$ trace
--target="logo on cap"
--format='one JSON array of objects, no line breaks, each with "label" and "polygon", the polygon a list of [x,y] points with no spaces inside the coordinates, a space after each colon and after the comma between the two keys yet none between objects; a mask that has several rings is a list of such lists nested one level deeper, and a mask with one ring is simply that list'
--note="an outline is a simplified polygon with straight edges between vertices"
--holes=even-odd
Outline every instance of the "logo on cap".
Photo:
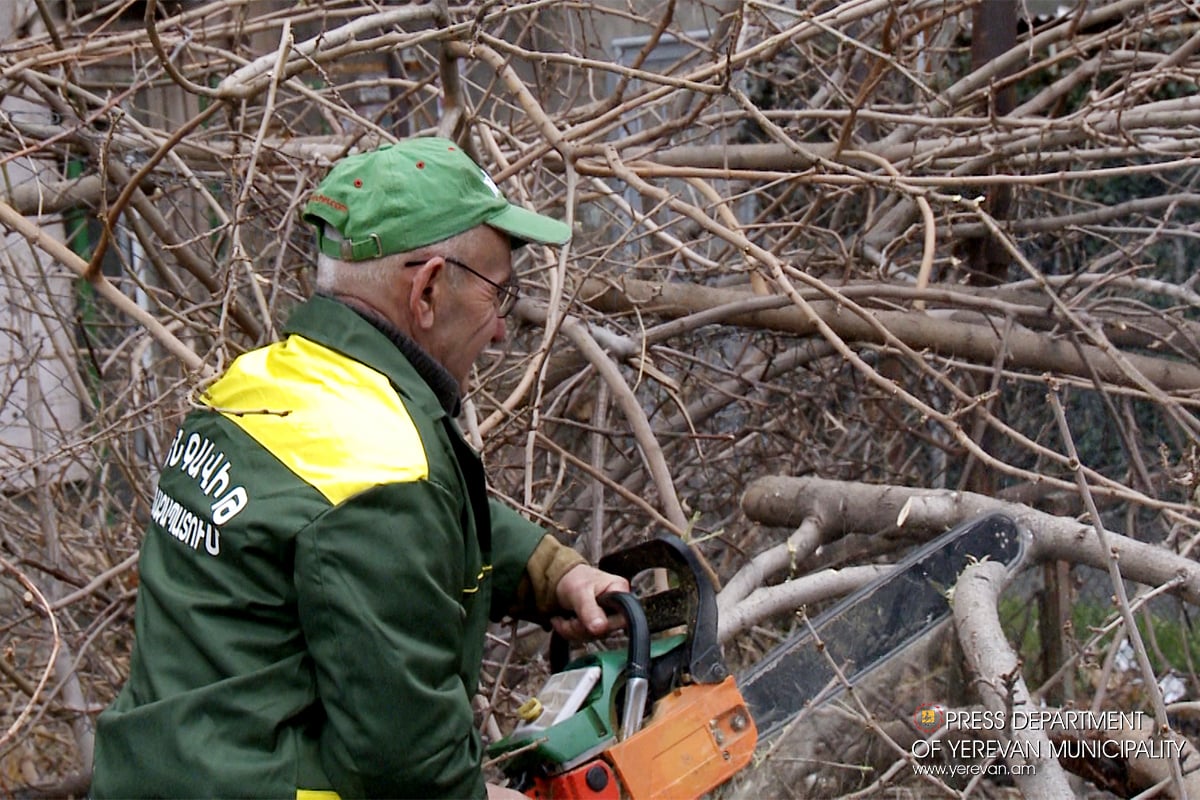
[{"label": "logo on cap", "polygon": [[323,194],[317,194],[312,195],[310,202],[315,203],[319,203],[327,205],[342,213],[346,213],[348,210],[347,206]]}]

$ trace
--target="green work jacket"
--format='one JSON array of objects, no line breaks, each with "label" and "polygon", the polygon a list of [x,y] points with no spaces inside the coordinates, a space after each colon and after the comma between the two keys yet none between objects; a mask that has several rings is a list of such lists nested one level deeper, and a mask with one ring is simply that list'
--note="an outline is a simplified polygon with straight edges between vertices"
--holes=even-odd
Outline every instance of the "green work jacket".
[{"label": "green work jacket", "polygon": [[190,413],[166,452],[140,557],[135,640],[128,681],[113,704],[98,718],[93,789],[95,798],[166,797],[484,797],[480,742],[470,701],[477,690],[486,625],[511,609],[526,563],[545,532],[487,496],[483,467],[428,380],[431,365],[418,370],[389,335],[338,301],[317,296],[294,311],[281,342],[243,354],[201,397],[208,408]]}]

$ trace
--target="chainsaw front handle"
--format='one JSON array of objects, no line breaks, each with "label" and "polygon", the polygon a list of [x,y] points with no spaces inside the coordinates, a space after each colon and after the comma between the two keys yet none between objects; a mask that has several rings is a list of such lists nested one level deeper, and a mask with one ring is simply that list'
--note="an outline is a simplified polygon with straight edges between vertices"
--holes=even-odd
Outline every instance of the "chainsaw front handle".
[{"label": "chainsaw front handle", "polygon": [[606,610],[621,614],[626,619],[626,629],[629,640],[628,658],[625,673],[626,677],[625,698],[622,717],[621,740],[629,739],[640,729],[644,718],[648,695],[650,660],[650,629],[640,602],[634,594],[623,592],[608,592],[596,598],[600,606]]},{"label": "chainsaw front handle", "polygon": [[690,682],[713,684],[722,682],[729,674],[725,667],[718,639],[717,606],[713,586],[697,556],[685,542],[673,535],[664,535],[604,556],[598,565],[601,570],[633,580],[638,575],[649,570],[663,569],[671,576],[670,588],[642,598],[642,603],[652,635],[686,625],[687,643],[651,668],[651,693],[654,701],[678,686]]},{"label": "chainsaw front handle", "polygon": [[[626,592],[607,592],[597,597],[597,602],[604,610],[621,615],[625,621],[625,628],[629,641],[627,664],[624,671],[626,678],[625,700],[621,720],[621,740],[628,738],[639,730],[645,715],[649,692],[651,630],[640,601],[634,594]],[[556,632],[552,632],[549,650],[549,659],[551,672],[561,672],[570,661],[570,642]]]}]

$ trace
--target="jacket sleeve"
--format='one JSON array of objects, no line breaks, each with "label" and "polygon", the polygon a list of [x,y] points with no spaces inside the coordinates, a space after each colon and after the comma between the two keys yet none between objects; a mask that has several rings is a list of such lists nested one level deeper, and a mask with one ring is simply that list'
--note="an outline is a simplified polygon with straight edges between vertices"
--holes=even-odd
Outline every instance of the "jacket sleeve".
[{"label": "jacket sleeve", "polygon": [[545,535],[545,531],[505,504],[493,498],[489,500],[489,510],[491,521],[493,584],[492,617],[499,620],[514,604],[520,582],[526,577],[526,566],[530,557]]},{"label": "jacket sleeve", "polygon": [[322,767],[341,797],[485,797],[485,785],[480,767],[481,747],[470,703],[476,686],[464,686],[463,650],[469,583],[477,579],[463,574],[465,548],[456,502],[449,492],[430,480],[376,487],[328,511],[299,534],[295,565],[302,628],[313,658],[318,690],[327,718],[321,736]]},{"label": "jacket sleeve", "polygon": [[558,580],[571,568],[586,560],[576,551],[560,543],[551,535],[502,503],[492,499],[491,506],[494,576],[492,610],[492,619],[498,620],[507,614],[544,623],[550,614],[558,610],[555,593]]}]

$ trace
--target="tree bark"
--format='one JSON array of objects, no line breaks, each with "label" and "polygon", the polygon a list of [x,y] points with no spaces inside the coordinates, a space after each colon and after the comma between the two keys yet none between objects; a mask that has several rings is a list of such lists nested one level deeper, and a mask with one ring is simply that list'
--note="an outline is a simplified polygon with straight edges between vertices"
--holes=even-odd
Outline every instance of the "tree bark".
[{"label": "tree bark", "polygon": [[[1050,372],[1077,377],[1090,383],[1094,377],[1111,384],[1137,387],[1137,382],[1107,352],[1090,345],[1075,345],[1068,339],[1056,339],[1015,325],[1005,335],[1003,322],[978,324],[949,320],[927,312],[871,310],[870,315],[887,330],[913,349],[924,349],[941,356],[990,365],[1000,359],[1001,366],[1035,373]],[[673,318],[741,301],[751,296],[744,292],[676,282],[653,283],[626,278],[615,283],[585,280],[579,295],[593,309],[606,313],[640,312]],[[1191,391],[1200,385],[1200,367],[1184,362],[1129,353],[1124,357],[1144,376],[1163,391]],[[728,319],[726,324],[812,337],[818,329],[795,308],[784,308],[736,315]],[[866,321],[833,302],[814,302],[813,309],[846,342],[883,343],[877,329]]]},{"label": "tree bark", "polygon": [[[885,486],[808,477],[795,478],[774,476],[752,481],[742,498],[743,511],[752,519],[764,525],[791,527],[810,516],[816,517],[823,529],[843,534],[853,532],[877,532],[901,528],[931,538],[972,517],[995,511],[1007,514],[1030,533],[1025,560],[1035,563],[1057,559],[1105,570],[1108,562],[1092,527],[1069,518],[1053,516],[1022,505],[1008,503],[972,493]],[[1125,578],[1152,586],[1171,584],[1175,594],[1193,605],[1200,605],[1200,563],[1155,545],[1138,541],[1110,531],[1111,545]]]},{"label": "tree bark", "polygon": [[[1036,710],[1020,670],[1020,662],[1005,638],[997,613],[998,598],[1007,580],[1005,565],[994,562],[983,562],[966,567],[955,586],[952,604],[955,622],[966,661],[976,676],[976,688],[988,710],[1011,721],[1014,712]],[[1039,726],[1010,726],[1000,738],[1016,747],[1015,751],[1026,755],[1013,755],[1006,759],[1018,787],[1028,798],[1074,798],[1064,770],[1052,754],[1050,739]],[[1024,771],[1026,764],[1033,767],[1032,772]]]}]

